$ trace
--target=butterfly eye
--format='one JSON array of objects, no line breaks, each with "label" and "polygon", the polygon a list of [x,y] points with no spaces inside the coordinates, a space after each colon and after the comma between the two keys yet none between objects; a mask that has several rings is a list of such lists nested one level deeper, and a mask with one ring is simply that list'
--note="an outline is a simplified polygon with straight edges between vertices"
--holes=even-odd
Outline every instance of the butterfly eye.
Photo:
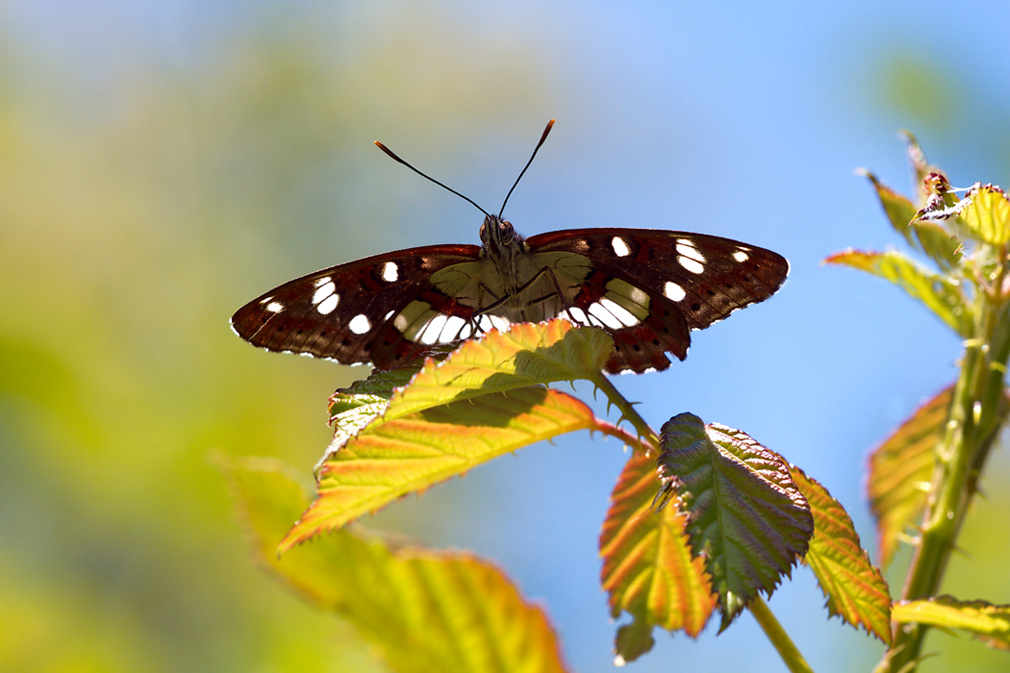
[{"label": "butterfly eye", "polygon": [[509,221],[500,220],[498,225],[499,233],[499,241],[506,244],[511,242],[515,237],[515,230]]}]

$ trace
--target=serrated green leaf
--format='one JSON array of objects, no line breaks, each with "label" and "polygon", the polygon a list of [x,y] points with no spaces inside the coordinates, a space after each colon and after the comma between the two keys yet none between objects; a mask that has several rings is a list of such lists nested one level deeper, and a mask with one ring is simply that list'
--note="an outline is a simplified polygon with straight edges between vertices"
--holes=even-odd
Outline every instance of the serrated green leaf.
[{"label": "serrated green leaf", "polygon": [[870,454],[867,487],[870,506],[877,523],[877,540],[881,566],[886,568],[891,561],[901,536],[909,527],[914,526],[924,508],[935,462],[935,449],[947,420],[953,386],[949,386],[922,405]]},{"label": "serrated green leaf", "polygon": [[373,370],[366,379],[356,381],[349,387],[337,390],[329,399],[328,406],[331,426],[334,432],[333,439],[322,457],[315,467],[316,474],[334,452],[338,450],[351,438],[385,413],[395,390],[409,383],[423,363],[417,361],[416,365],[387,370]]},{"label": "serrated green leaf", "polygon": [[915,221],[910,224],[910,228],[914,234],[920,249],[934,261],[935,261],[942,270],[949,272],[957,266],[963,256],[963,241],[946,228],[936,223],[925,221]]},{"label": "serrated green leaf", "polygon": [[378,510],[406,494],[423,490],[450,477],[460,475],[479,464],[532,443],[576,430],[585,429],[616,433],[614,426],[597,419],[584,403],[564,393],[539,387],[530,387],[463,400],[392,420],[378,419],[352,438],[325,462],[319,472],[318,496],[281,544],[282,552],[322,531],[338,528],[361,515]]},{"label": "serrated green leaf", "polygon": [[629,458],[611,496],[611,505],[602,529],[599,544],[602,558],[601,583],[608,596],[612,617],[618,618],[624,610],[631,615],[633,622],[619,627],[615,643],[615,653],[624,661],[632,661],[652,647],[652,633],[654,625],[671,631],[683,629],[690,637],[696,637],[705,626],[716,603],[702,558],[692,556],[685,531],[686,515],[675,503],[658,510],[653,504],[661,486],[657,473],[655,456],[638,453]]},{"label": "serrated green leaf", "polygon": [[813,530],[813,521],[808,504],[791,477],[788,466],[781,456],[759,444],[743,432],[717,424],[705,425],[696,415],[682,413],[668,421],[662,428],[662,451],[659,461],[660,475],[664,482],[663,497],[680,497],[689,518],[687,530],[694,553],[703,556],[714,587],[719,596],[723,631],[759,591],[771,594],[783,574],[788,575],[795,562],[806,553]]},{"label": "serrated green leaf", "polygon": [[881,253],[856,251],[850,249],[832,255],[825,259],[826,263],[844,265],[861,270],[886,279],[904,290],[911,296],[920,301],[960,335],[966,338],[972,334],[973,323],[968,300],[960,286],[945,276],[925,270],[898,251],[889,251]]},{"label": "serrated green leaf", "polygon": [[888,586],[879,569],[871,563],[867,552],[863,549],[851,519],[840,503],[817,481],[809,477],[797,466],[789,466],[794,481],[809,503],[814,523],[814,533],[804,561],[812,569],[827,600],[827,606],[831,616],[838,615],[854,627],[862,627],[888,645],[891,639],[890,624],[891,601]]},{"label": "serrated green leaf", "polygon": [[1010,202],[1002,190],[991,185],[976,185],[968,191],[961,203],[966,203],[960,210],[960,217],[975,238],[991,245],[1002,246],[1010,241]]},{"label": "serrated green leaf", "polygon": [[329,411],[332,419],[347,410],[360,406],[360,400],[369,401],[383,399],[388,401],[396,389],[408,384],[424,364],[423,362],[415,362],[416,366],[410,366],[387,370],[374,369],[366,379],[356,381],[346,388],[338,389],[329,400]]},{"label": "serrated green leaf", "polygon": [[526,601],[498,568],[467,553],[445,553],[416,548],[395,549],[375,538],[365,538],[346,529],[296,549],[281,558],[276,554],[276,543],[308,501],[304,491],[275,460],[247,459],[223,466],[241,510],[250,527],[259,561],[312,603],[351,622],[393,671],[400,673],[472,673],[477,672],[564,673],[558,639],[542,609]]},{"label": "serrated green leaf", "polygon": [[906,197],[898,193],[879,181],[875,174],[865,169],[859,172],[869,179],[874,187],[883,208],[893,228],[904,237],[910,245],[915,246],[917,243],[913,236],[909,225],[919,208]]},{"label": "serrated green leaf", "polygon": [[960,601],[950,596],[941,596],[924,600],[902,601],[893,604],[892,619],[898,623],[916,623],[949,629],[959,629],[968,631],[991,647],[1003,650],[1010,650],[1010,605],[995,605],[985,601]]}]

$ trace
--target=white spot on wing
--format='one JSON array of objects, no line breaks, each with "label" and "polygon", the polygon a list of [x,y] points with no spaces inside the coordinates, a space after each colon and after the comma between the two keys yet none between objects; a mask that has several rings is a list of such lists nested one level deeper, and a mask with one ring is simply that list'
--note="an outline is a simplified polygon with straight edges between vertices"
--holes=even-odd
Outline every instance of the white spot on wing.
[{"label": "white spot on wing", "polygon": [[314,286],[317,288],[332,282],[331,277],[325,276],[314,281]]},{"label": "white spot on wing", "polygon": [[613,314],[613,316],[625,326],[632,326],[639,323],[639,319],[623,307],[609,298],[603,297],[598,301],[601,305]]},{"label": "white spot on wing", "polygon": [[588,314],[596,318],[606,326],[615,329],[620,329],[624,326],[618,318],[613,313],[600,303],[597,302],[590,305],[588,309]]},{"label": "white spot on wing", "polygon": [[486,332],[494,328],[494,324],[493,324],[489,315],[487,314],[481,314],[477,320],[477,324],[480,330]]},{"label": "white spot on wing", "polygon": [[425,326],[422,332],[414,341],[428,345],[433,345],[439,343],[439,339],[443,329],[447,322],[447,317],[443,314],[435,314],[432,318]]},{"label": "white spot on wing", "polygon": [[445,321],[445,325],[442,330],[439,337],[440,341],[445,342],[453,341],[462,337],[458,336],[462,333],[463,328],[467,326],[467,322],[458,316],[448,316]]},{"label": "white spot on wing", "polygon": [[273,313],[278,313],[284,310],[284,305],[276,301],[272,301],[266,305],[266,310]]},{"label": "white spot on wing", "polygon": [[500,331],[504,332],[504,331],[508,330],[512,323],[504,316],[495,315],[491,315],[490,318],[491,324]]},{"label": "white spot on wing", "polygon": [[685,290],[679,285],[673,282],[667,281],[664,287],[664,295],[675,302],[680,302],[685,298],[686,294]]},{"label": "white spot on wing", "polygon": [[568,309],[560,314],[563,317],[568,317],[570,313],[570,318],[583,325],[592,326],[593,323],[588,315],[581,308],[573,307]]},{"label": "white spot on wing", "polygon": [[704,268],[703,264],[696,260],[686,256],[681,255],[676,259],[684,269],[695,274],[700,274],[704,272]]},{"label": "white spot on wing", "polygon": [[336,294],[331,294],[316,306],[316,310],[323,315],[328,315],[337,307],[339,300],[339,296]]},{"label": "white spot on wing", "polygon": [[631,254],[631,250],[625,240],[619,236],[614,236],[611,241],[613,250],[618,257],[625,257]]},{"label": "white spot on wing", "polygon": [[393,322],[394,326],[399,332],[403,333],[408,329],[409,323],[406,317],[402,313],[395,316]]},{"label": "white spot on wing", "polygon": [[740,263],[746,262],[749,258],[749,254],[743,249],[739,249],[732,254],[733,258]]},{"label": "white spot on wing", "polygon": [[318,287],[313,296],[312,303],[315,304],[320,304],[329,297],[335,293],[335,285],[332,281],[327,279],[328,281]]},{"label": "white spot on wing", "polygon": [[703,264],[706,260],[703,254],[695,247],[691,241],[679,239],[676,248],[677,253],[682,256],[687,257]]},{"label": "white spot on wing", "polygon": [[391,283],[398,280],[398,268],[396,262],[388,261],[382,266],[381,275],[382,279]]},{"label": "white spot on wing", "polygon": [[358,314],[352,319],[348,325],[348,328],[354,333],[360,335],[365,334],[372,328],[369,319],[363,314]]}]

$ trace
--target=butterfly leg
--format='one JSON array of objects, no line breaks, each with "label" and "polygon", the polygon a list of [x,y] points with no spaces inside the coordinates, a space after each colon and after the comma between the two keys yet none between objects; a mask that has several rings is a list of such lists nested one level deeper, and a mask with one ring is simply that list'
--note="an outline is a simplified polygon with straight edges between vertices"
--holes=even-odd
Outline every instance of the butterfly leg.
[{"label": "butterfly leg", "polygon": [[[487,332],[481,325],[479,319],[505,303],[512,296],[506,293],[500,299],[491,289],[482,282],[477,286],[480,291],[493,299],[492,303],[485,307],[474,311],[471,316],[472,326],[472,330],[474,334],[483,334]],[[483,298],[483,293],[480,298]]]},{"label": "butterfly leg", "polygon": [[[571,307],[565,296],[560,284],[554,272],[550,267],[544,266],[526,282],[511,293],[506,294],[478,312],[480,314],[489,313],[501,306],[511,298],[520,296],[534,286],[545,275],[553,286],[554,290],[526,303],[523,308],[527,308],[544,304],[556,297],[564,310],[549,314],[545,311],[542,319],[550,319],[558,316],[563,312],[567,314],[569,320],[574,324],[583,324],[571,314]],[[495,296],[491,291],[484,287],[490,296]]]},{"label": "butterfly leg", "polygon": [[530,302],[529,305],[531,306],[545,303],[556,296],[564,311],[559,311],[553,316],[546,316],[544,318],[560,316],[562,312],[566,314],[570,322],[575,325],[582,324],[572,315],[571,306],[566,297],[554,272],[550,267],[544,266],[540,270],[530,281],[525,284],[518,290],[517,294],[521,293],[532,285],[537,280],[542,276],[546,275],[550,280],[554,288],[554,292],[542,296]]}]

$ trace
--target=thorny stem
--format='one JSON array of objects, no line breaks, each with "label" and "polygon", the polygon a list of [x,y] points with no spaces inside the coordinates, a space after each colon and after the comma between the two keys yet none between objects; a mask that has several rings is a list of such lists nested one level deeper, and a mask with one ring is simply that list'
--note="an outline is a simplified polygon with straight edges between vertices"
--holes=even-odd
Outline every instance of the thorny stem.
[{"label": "thorny stem", "polygon": [[[954,390],[947,426],[937,453],[938,461],[919,537],[902,594],[902,599],[913,600],[937,595],[941,582],[977,484],[978,477],[1007,413],[1004,397],[1004,381],[1010,349],[1010,305],[999,296],[987,297],[981,292],[977,305],[976,338],[966,341],[960,374]],[[876,669],[878,673],[896,673],[914,670],[918,663],[927,625],[895,625],[892,645]]]},{"label": "thorny stem", "polygon": [[658,435],[638,413],[634,408],[633,404],[622,395],[604,374],[601,373],[591,379],[592,383],[606,395],[610,403],[617,407],[623,418],[629,421],[635,429],[644,444],[657,452],[661,449]]}]

